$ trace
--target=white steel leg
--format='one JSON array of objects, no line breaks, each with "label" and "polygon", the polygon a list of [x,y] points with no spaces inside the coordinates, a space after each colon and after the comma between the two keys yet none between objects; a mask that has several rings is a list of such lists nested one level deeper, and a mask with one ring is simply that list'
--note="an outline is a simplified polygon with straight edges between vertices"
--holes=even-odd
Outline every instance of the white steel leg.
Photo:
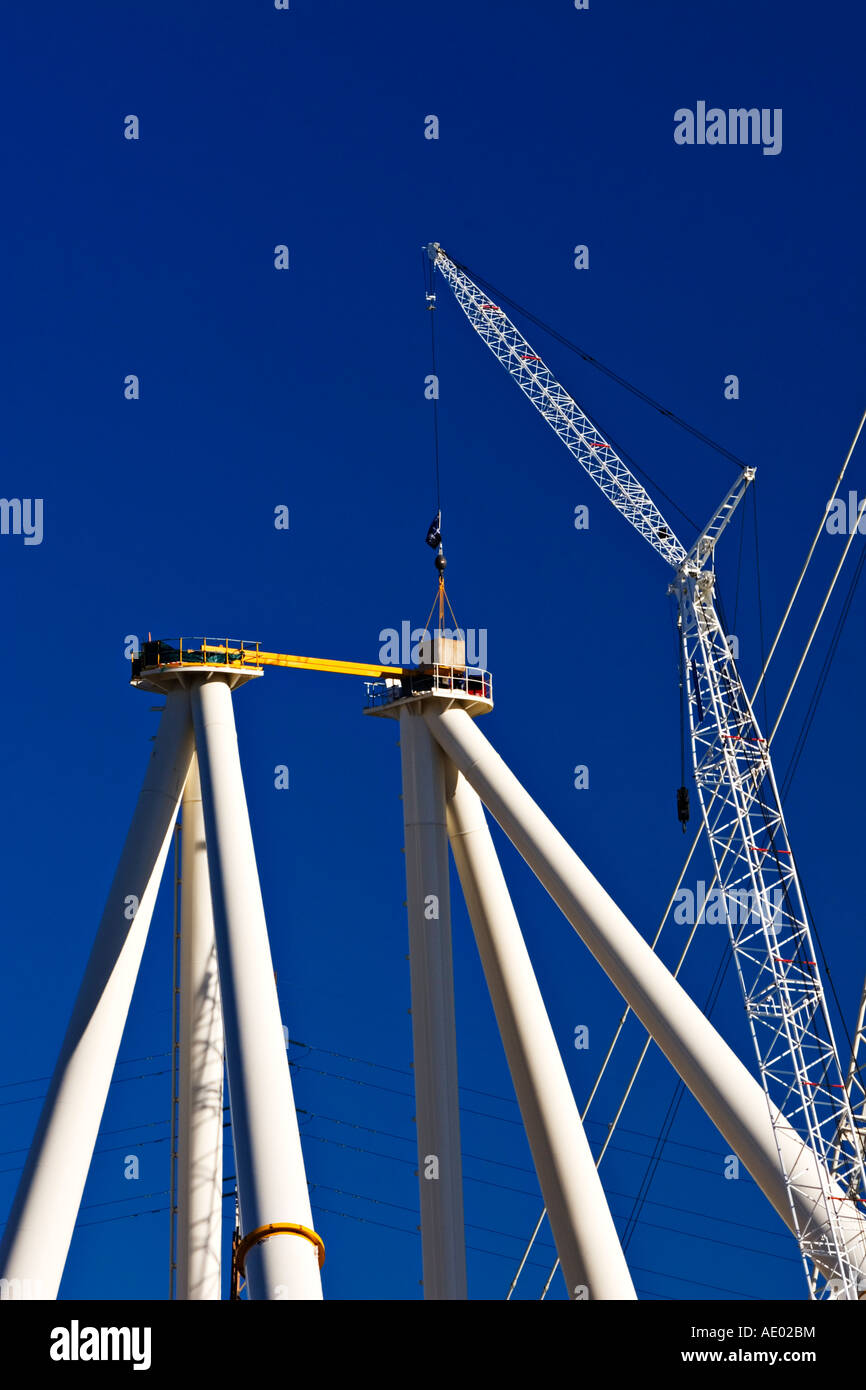
[{"label": "white steel leg", "polygon": [[400,726],[410,957],[415,1092],[424,1289],[425,1299],[461,1300],[467,1297],[455,1015],[451,937],[448,846],[445,817],[443,759],[423,719],[412,706],[401,709]]},{"label": "white steel leg", "polygon": [[479,797],[452,765],[446,770],[447,806],[449,836],[540,1185],[570,1297],[621,1300],[637,1298],[570,1085],[499,862]]},{"label": "white steel leg", "polygon": [[194,754],[182,801],[181,866],[180,1065],[179,1090],[177,1296],[181,1300],[220,1300],[221,1292],[223,1108],[223,1024],[198,763]]},{"label": "white steel leg", "polygon": [[72,1014],[0,1248],[0,1288],[6,1296],[17,1297],[22,1288],[38,1299],[56,1298],[108,1092],[191,757],[193,740],[188,695],[182,691],[168,695],[144,783]]},{"label": "white steel leg", "polygon": [[[297,1120],[237,744],[230,688],[223,678],[217,677],[195,683],[191,693],[201,783],[226,1044],[226,1055],[242,1233],[254,1241],[246,1256],[246,1277],[252,1299],[321,1299],[317,1237],[313,1226]],[[295,1228],[266,1234],[273,1224]]]},{"label": "white steel leg", "polygon": [[[448,757],[457,765],[639,1018],[785,1222],[793,1230],[790,1198],[780,1163],[778,1141],[801,1218],[809,1227],[816,1221],[826,1226],[828,1252],[835,1244],[823,1191],[830,1190],[849,1249],[849,1257],[866,1274],[866,1226],[857,1208],[819,1166],[814,1153],[791,1127],[775,1129],[763,1090],[517,780],[467,714],[457,707],[441,713],[427,713],[424,718]],[[821,1269],[832,1279],[841,1276],[834,1256],[829,1254]]]}]

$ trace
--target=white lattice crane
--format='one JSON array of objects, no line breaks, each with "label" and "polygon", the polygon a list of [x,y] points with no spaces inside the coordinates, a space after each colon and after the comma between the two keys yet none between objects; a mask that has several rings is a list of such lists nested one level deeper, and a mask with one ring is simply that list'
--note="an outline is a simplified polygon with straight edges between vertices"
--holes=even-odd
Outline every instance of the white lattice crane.
[{"label": "white lattice crane", "polygon": [[[429,258],[449,284],[469,322],[601,491],[675,571],[668,591],[677,597],[684,678],[687,682],[694,774],[761,1076],[771,1112],[799,1244],[812,1295],[856,1299],[863,1294],[863,1278],[855,1263],[849,1201],[866,1202],[862,1127],[854,1121],[850,1096],[852,1079],[841,1067],[769,751],[741,679],[715,603],[714,547],[754,477],[755,469],[744,469],[691,549],[684,547],[636,477],[499,306],[435,243],[430,243]],[[796,1163],[782,1161],[781,1130],[795,1133],[819,1160],[807,1181]],[[829,1226],[808,1216],[819,1210],[839,1213]],[[819,1274],[819,1267],[836,1269],[836,1278]]]}]

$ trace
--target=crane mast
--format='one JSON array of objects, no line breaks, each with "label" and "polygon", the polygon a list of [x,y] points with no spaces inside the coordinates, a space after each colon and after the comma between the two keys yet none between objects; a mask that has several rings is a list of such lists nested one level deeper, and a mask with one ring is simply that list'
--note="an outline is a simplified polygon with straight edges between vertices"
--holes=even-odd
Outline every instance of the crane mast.
[{"label": "crane mast", "polygon": [[[691,549],[685,549],[645,490],[600,431],[557,380],[509,318],[435,242],[427,254],[449,284],[471,325],[602,492],[675,571],[669,590],[677,599],[679,636],[687,686],[693,769],[762,1083],[767,1098],[811,1296],[856,1300],[863,1292],[855,1248],[862,1238],[840,1214],[828,1230],[802,1213],[810,1208],[836,1211],[839,1187],[862,1208],[866,1195],[862,1129],[855,1123],[837,1049],[769,750],[746,693],[715,603],[714,547],[754,477],[754,469],[744,469]],[[819,1158],[806,1186],[805,1172],[782,1160],[780,1129],[791,1131]],[[819,1267],[836,1269],[835,1278],[819,1274]]]}]

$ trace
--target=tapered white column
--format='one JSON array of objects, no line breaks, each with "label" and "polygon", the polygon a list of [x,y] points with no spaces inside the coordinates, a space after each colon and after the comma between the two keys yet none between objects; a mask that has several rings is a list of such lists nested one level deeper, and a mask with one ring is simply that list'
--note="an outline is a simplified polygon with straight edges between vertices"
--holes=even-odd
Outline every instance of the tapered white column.
[{"label": "tapered white column", "polygon": [[194,754],[182,799],[181,864],[180,1065],[179,1086],[177,1260],[177,1298],[181,1300],[218,1300],[221,1296],[222,1175],[223,1140],[223,1024],[198,763]]},{"label": "tapered white column", "polygon": [[[242,1236],[256,1239],[245,1258],[248,1287],[252,1299],[320,1299],[322,1295],[317,1249],[264,912],[240,764],[230,689],[224,678],[216,677],[194,683],[191,694],[201,784],[226,1045],[226,1056]],[[300,1227],[266,1236],[266,1228],[274,1224]]]},{"label": "tapered white column", "polygon": [[775,1129],[763,1090],[517,780],[467,714],[457,707],[441,713],[429,712],[424,718],[446,754],[458,767],[557,904],[789,1227],[794,1225],[783,1167],[791,1176],[791,1190],[803,1227],[809,1229],[816,1222],[826,1227],[828,1257],[821,1267],[830,1279],[838,1275],[826,1193],[830,1193],[845,1235],[850,1260],[866,1273],[866,1227],[859,1212],[821,1168],[811,1148],[784,1122]]},{"label": "tapered white column", "polygon": [[193,740],[188,695],[182,691],[168,695],[144,783],[72,1014],[0,1248],[0,1278],[3,1297],[56,1298],[118,1052],[191,757]]},{"label": "tapered white column", "polygon": [[451,935],[448,848],[442,756],[415,706],[401,708],[400,726],[410,958],[414,1071],[424,1293],[425,1299],[461,1300],[467,1296],[455,1015]]},{"label": "tapered white column", "polygon": [[570,1085],[499,862],[480,799],[452,764],[445,769],[449,836],[532,1155],[570,1297],[610,1300],[636,1299],[636,1295]]}]

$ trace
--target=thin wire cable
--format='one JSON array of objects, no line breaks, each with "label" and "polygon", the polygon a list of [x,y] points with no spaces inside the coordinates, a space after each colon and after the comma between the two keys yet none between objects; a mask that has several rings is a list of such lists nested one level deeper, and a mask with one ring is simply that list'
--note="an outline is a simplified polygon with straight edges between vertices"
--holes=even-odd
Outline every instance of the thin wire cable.
[{"label": "thin wire cable", "polygon": [[866,546],[861,551],[850,586],[814,690],[783,781],[780,797],[784,801],[789,793],[791,783],[799,765],[832,665],[856,592],[866,559]]},{"label": "thin wire cable", "polygon": [[750,702],[752,704],[765,679],[766,673],[779,642],[826,522],[827,512],[842,482],[866,421],[866,411],[864,411],[835,484],[830,498],[825,506],[809,551],[804,564],[764,665]]},{"label": "thin wire cable", "polygon": [[441,516],[440,459],[438,402],[439,394],[439,380],[437,362],[436,327],[436,299],[432,261],[423,249],[422,256],[426,307],[430,315],[431,335],[432,385],[433,423],[433,455],[437,513]]},{"label": "thin wire cable", "polygon": [[510,1301],[538,1234],[545,1218],[546,1212],[546,1207],[540,1215],[520,1262],[516,1272],[506,1295],[506,1301]]},{"label": "thin wire cable", "polygon": [[[153,1060],[159,1060],[170,1055],[168,1051],[144,1055],[140,1057],[119,1059],[116,1065],[126,1065]],[[51,1074],[42,1076],[0,1083],[0,1089],[5,1089],[21,1085],[41,1083],[52,1079]],[[144,1075],[157,1074],[161,1073],[148,1073]]]},{"label": "thin wire cable", "polygon": [[860,521],[866,511],[866,498],[860,505],[855,523],[852,529],[815,622],[795,673],[768,739],[768,743],[772,743],[788,704],[831,596],[854,539],[859,533]]},{"label": "thin wire cable", "polygon": [[[632,1011],[627,1005],[617,1025],[581,1116],[582,1123],[586,1124],[588,1113],[618,1043],[624,1027]],[[655,950],[692,858],[704,832],[706,822],[702,821],[694,837],[676,884],[651,944],[651,948]],[[612,1123],[596,1167],[611,1141],[626,1102],[649,1049],[650,1038],[648,1037]],[[707,816],[719,791],[714,790]],[[686,951],[694,936],[694,931],[690,936]],[[546,1206],[542,1212],[542,1220],[546,1212]]]},{"label": "thin wire cable", "polygon": [[[754,525],[755,557],[757,589],[757,602],[762,666],[766,664],[764,655],[765,651],[764,624],[761,579],[757,495],[757,485],[753,481],[752,488],[752,494]],[[764,708],[764,728],[767,729],[769,721],[766,684],[762,689]]]}]

